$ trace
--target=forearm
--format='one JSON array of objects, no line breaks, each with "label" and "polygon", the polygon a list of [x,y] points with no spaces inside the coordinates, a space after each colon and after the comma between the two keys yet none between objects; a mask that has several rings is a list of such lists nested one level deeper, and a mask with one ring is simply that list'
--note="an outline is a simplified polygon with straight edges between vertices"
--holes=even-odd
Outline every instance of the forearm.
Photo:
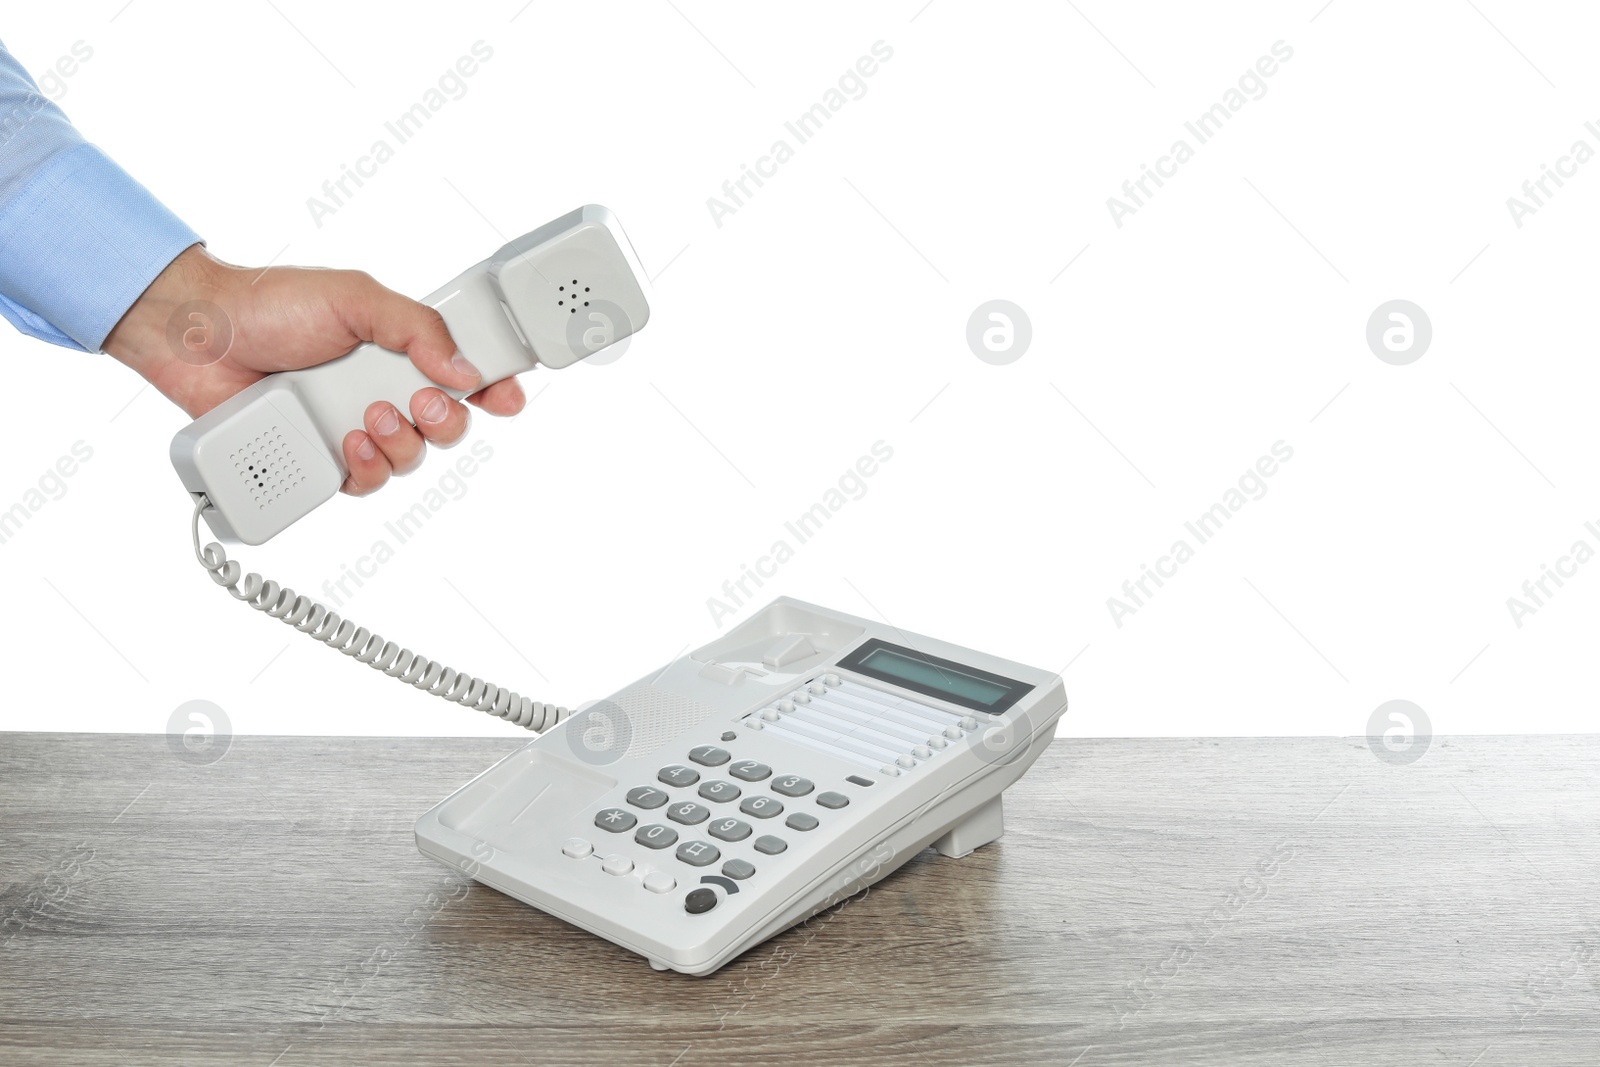
[{"label": "forearm", "polygon": [[64,346],[98,352],[111,328],[174,258],[201,238],[96,147],[84,141],[57,106],[43,97],[24,69],[0,45],[0,312],[22,332]]}]

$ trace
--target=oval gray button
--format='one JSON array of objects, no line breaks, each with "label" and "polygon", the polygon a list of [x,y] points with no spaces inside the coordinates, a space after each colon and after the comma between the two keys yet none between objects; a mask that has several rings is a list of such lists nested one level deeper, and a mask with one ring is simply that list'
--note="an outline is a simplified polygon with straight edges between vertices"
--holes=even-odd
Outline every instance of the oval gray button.
[{"label": "oval gray button", "polygon": [[678,859],[697,867],[707,866],[720,858],[720,851],[714,846],[704,841],[691,841],[680,844],[676,852]]},{"label": "oval gray button", "polygon": [[751,825],[740,820],[728,818],[714,821],[709,828],[711,836],[725,841],[734,842],[742,840],[749,836],[752,832]]},{"label": "oval gray button", "polygon": [[639,828],[635,835],[635,842],[653,849],[661,849],[676,843],[678,836],[677,832],[671,828],[661,824],[651,824]]}]

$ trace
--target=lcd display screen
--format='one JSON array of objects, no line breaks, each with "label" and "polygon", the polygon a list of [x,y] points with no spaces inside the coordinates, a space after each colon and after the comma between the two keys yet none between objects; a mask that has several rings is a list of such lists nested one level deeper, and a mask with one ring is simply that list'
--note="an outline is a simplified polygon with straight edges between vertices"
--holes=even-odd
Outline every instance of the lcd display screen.
[{"label": "lcd display screen", "polygon": [[865,643],[840,662],[840,667],[972,710],[995,714],[1005,711],[1032,689],[1030,685],[966,665],[874,639]]}]

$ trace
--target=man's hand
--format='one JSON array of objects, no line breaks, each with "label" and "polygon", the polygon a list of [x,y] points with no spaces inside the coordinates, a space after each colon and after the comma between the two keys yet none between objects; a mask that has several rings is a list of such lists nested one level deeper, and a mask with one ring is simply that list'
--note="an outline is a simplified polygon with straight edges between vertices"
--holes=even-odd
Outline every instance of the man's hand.
[{"label": "man's hand", "polygon": [[[367,340],[406,354],[429,379],[453,389],[475,389],[482,376],[459,354],[439,313],[355,271],[286,267],[257,270],[224,264],[196,244],[181,254],[161,273],[105,339],[104,350],[134,370],[195,418],[270,373],[313,366],[341,356]],[[405,474],[419,466],[427,441],[443,448],[457,443],[468,429],[468,409],[437,388],[417,390],[409,404],[414,427],[388,402],[375,402],[365,411],[365,430],[351,430],[342,443],[350,474],[342,490],[360,496],[380,488],[392,474]],[[508,416],[521,411],[526,397],[515,378],[473,392],[466,400],[492,414]],[[192,315],[179,310],[198,301]]]}]

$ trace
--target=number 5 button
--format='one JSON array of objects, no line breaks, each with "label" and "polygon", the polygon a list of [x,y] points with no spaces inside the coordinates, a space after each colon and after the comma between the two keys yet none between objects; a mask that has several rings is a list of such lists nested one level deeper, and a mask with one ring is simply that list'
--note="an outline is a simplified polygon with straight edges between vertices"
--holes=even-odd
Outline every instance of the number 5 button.
[{"label": "number 5 button", "polygon": [[698,791],[700,796],[706,799],[718,802],[727,802],[738,798],[741,794],[740,788],[728,782],[719,780],[702,783]]},{"label": "number 5 button", "polygon": [[798,776],[782,776],[773,781],[771,787],[774,792],[790,797],[797,797],[804,796],[812,792],[814,788],[814,782]]}]

